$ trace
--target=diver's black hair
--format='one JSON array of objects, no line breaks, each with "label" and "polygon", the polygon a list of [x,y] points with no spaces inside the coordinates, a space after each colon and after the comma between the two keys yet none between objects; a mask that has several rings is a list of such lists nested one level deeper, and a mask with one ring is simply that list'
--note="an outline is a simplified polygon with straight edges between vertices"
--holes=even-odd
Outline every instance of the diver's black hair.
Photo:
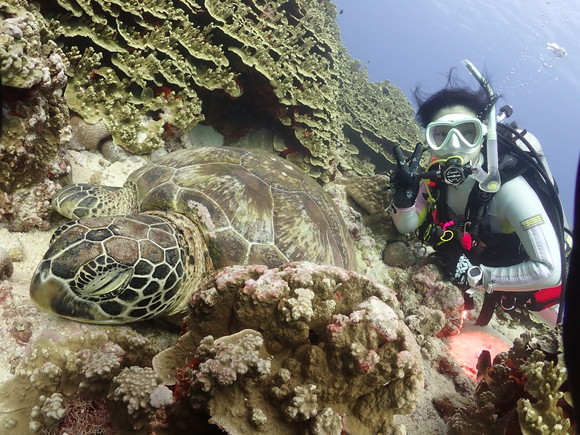
[{"label": "diver's black hair", "polygon": [[416,115],[417,120],[422,127],[426,127],[433,119],[436,113],[442,109],[447,107],[459,105],[467,107],[475,113],[479,119],[484,120],[493,103],[483,88],[477,85],[477,90],[472,89],[460,79],[455,76],[455,69],[451,69],[447,76],[447,82],[444,88],[429,96],[425,97],[419,87],[415,88],[413,95],[418,108]]}]

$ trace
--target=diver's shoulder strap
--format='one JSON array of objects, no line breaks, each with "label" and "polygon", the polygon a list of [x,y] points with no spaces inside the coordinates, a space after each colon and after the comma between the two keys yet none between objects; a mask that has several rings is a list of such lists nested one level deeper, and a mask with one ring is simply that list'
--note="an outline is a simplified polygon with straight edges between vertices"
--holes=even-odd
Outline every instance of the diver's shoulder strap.
[{"label": "diver's shoulder strap", "polygon": [[[469,232],[474,240],[477,240],[479,236],[479,229],[482,222],[486,217],[489,204],[495,193],[487,192],[481,189],[478,182],[474,186],[469,196],[465,211],[466,220],[470,223]],[[531,166],[510,152],[500,154],[499,167],[501,182],[505,183],[521,175],[528,170]]]}]

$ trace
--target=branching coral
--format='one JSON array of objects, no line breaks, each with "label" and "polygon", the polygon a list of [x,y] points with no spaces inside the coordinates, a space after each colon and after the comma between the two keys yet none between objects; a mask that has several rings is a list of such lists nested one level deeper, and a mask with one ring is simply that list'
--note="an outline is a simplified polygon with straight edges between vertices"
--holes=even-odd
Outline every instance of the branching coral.
[{"label": "branching coral", "polygon": [[[188,332],[180,338],[176,346],[155,357],[154,367],[167,380],[173,380],[177,404],[168,411],[175,429],[184,418],[179,416],[192,410],[209,413],[212,421],[225,430],[259,430],[274,433],[293,433],[306,430],[319,431],[326,427],[361,433],[394,433],[397,427],[393,421],[393,415],[412,412],[423,387],[422,363],[418,346],[399,316],[398,302],[391,290],[359,274],[331,266],[319,266],[309,263],[291,263],[278,269],[268,269],[263,266],[232,266],[219,271],[190,301],[190,314],[186,319]],[[339,427],[339,415],[345,415]]]},{"label": "branching coral", "polygon": [[114,402],[121,406],[126,407],[126,413],[129,418],[130,424],[133,429],[141,429],[148,426],[157,408],[168,405],[172,403],[172,395],[169,389],[165,386],[161,384],[156,374],[151,368],[134,366],[124,368],[119,375],[114,378],[113,385],[113,389],[109,396]]},{"label": "branching coral", "polygon": [[571,426],[570,420],[565,417],[563,408],[559,406],[559,402],[563,397],[564,393],[560,389],[566,378],[566,368],[556,364],[552,361],[547,361],[544,353],[539,350],[534,350],[531,356],[521,367],[526,379],[525,391],[532,396],[532,399],[522,399],[518,401],[517,408],[520,425],[524,434],[537,435],[546,433],[555,434],[568,434]]},{"label": "branching coral", "polygon": [[498,354],[494,359],[492,367],[487,370],[475,393],[477,407],[461,410],[451,417],[448,423],[449,434],[480,433],[568,434],[572,425],[570,407],[563,398],[562,386],[566,378],[566,371],[561,360],[557,355],[561,350],[560,330],[548,330],[542,337],[527,331],[514,341],[514,346],[507,352]]},{"label": "branching coral", "polygon": [[[99,330],[89,327],[89,331],[79,332],[67,338],[58,337],[57,331],[45,331],[46,335],[29,344],[30,350],[16,368],[14,376],[0,387],[0,408],[5,412],[0,414],[0,426],[6,434],[28,433],[28,431],[54,433],[58,428],[71,427],[74,421],[87,421],[88,417],[83,418],[81,409],[86,406],[85,411],[96,409],[101,417],[95,420],[103,421],[102,417],[112,411],[115,424],[128,420],[133,416],[132,424],[150,424],[150,410],[165,405],[171,401],[171,393],[164,387],[159,387],[159,383],[148,389],[155,374],[142,368],[136,376],[142,376],[143,388],[130,384],[132,378],[128,374],[137,372],[133,368],[121,377],[122,370],[133,364],[148,365],[155,351],[148,341],[128,328],[117,328],[113,330]],[[134,396],[146,392],[148,404],[142,406],[142,398],[135,402]],[[112,390],[111,401],[102,402]],[[111,428],[110,420],[105,420],[104,428]],[[47,337],[52,335],[54,340]]]}]

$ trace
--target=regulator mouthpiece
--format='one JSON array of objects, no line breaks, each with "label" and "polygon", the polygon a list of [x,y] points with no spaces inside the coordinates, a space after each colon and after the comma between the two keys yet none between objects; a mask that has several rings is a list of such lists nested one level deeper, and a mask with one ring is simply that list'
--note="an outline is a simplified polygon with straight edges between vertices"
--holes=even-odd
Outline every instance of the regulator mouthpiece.
[{"label": "regulator mouthpiece", "polygon": [[463,158],[460,156],[451,156],[451,157],[433,162],[432,164],[437,164],[438,169],[421,173],[419,178],[432,180],[435,179],[439,179],[449,185],[456,187],[463,183],[467,178],[473,174],[474,167],[469,163],[465,164]]},{"label": "regulator mouthpiece", "polygon": [[[490,193],[494,193],[498,191],[501,185],[501,181],[499,172],[497,143],[496,120],[496,113],[495,104],[497,97],[494,93],[489,83],[477,69],[469,60],[465,59],[462,62],[471,75],[475,78],[486,92],[492,102],[488,115],[488,121],[487,125],[488,129],[486,142],[487,156],[487,166],[488,172],[480,174],[478,178],[481,190]],[[484,170],[480,169],[481,173]]]},{"label": "regulator mouthpiece", "polygon": [[446,184],[454,186],[458,186],[464,182],[469,175],[471,175],[471,165],[464,165],[463,160],[459,157],[450,157],[447,161],[442,171],[441,177]]}]

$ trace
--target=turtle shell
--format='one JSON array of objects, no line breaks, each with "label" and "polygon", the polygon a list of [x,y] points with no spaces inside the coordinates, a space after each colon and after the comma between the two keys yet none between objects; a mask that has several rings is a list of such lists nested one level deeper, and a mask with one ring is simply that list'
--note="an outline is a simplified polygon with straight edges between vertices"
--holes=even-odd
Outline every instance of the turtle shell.
[{"label": "turtle shell", "polygon": [[333,202],[317,183],[293,164],[271,154],[226,147],[181,150],[170,153],[131,174],[129,180],[136,184],[141,211],[156,210],[174,211],[191,216],[199,215],[206,225],[213,245],[211,250],[216,267],[238,264],[263,264],[274,267],[290,261],[309,261],[320,264],[331,264],[350,269],[355,268],[352,245],[343,220]]}]

